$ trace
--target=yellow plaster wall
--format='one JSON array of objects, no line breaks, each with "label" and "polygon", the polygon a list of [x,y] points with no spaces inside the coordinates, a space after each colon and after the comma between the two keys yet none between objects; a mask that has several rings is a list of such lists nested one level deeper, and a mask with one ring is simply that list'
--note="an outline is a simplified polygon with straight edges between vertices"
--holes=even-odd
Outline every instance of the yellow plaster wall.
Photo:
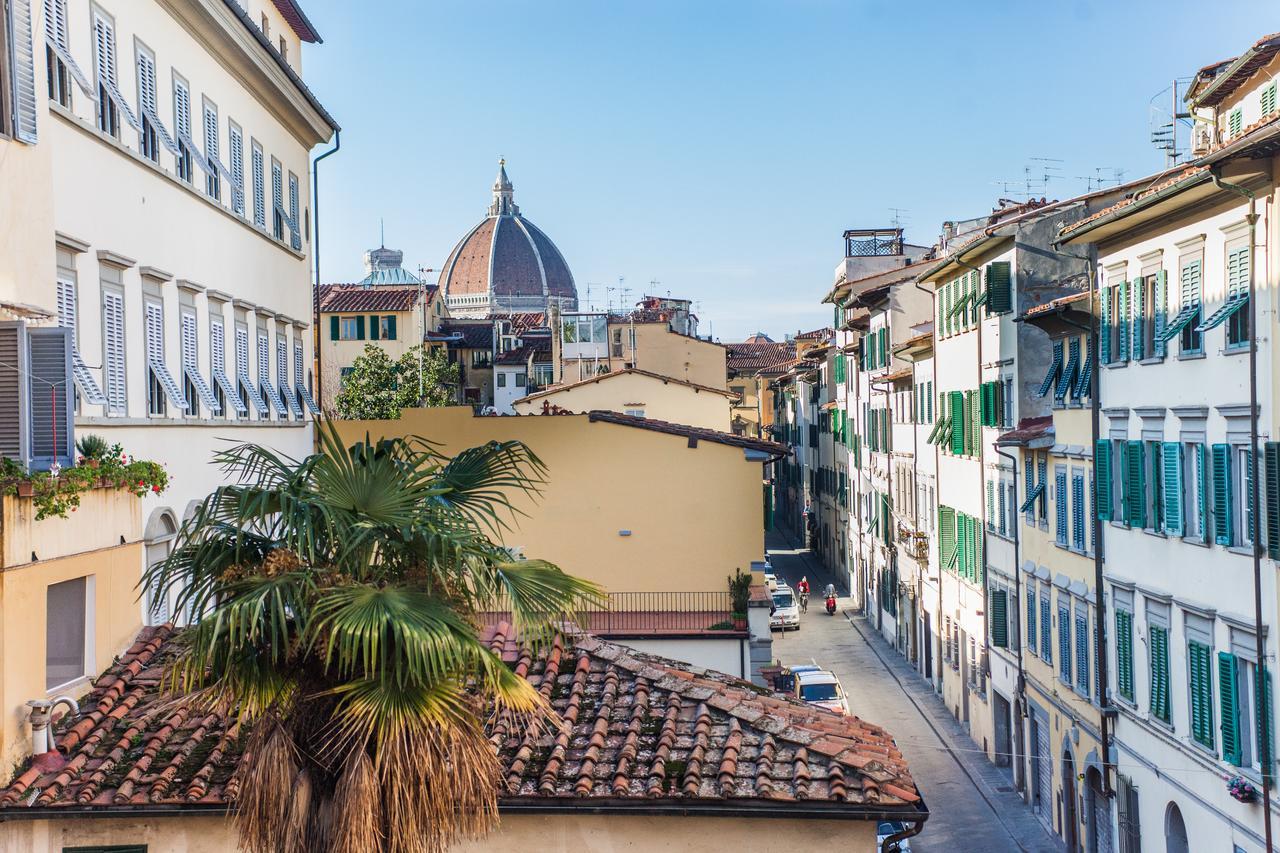
[{"label": "yellow plaster wall", "polygon": [[544,402],[575,412],[598,410],[624,412],[629,409],[642,409],[648,418],[728,432],[730,425],[730,399],[723,394],[636,373],[621,372],[608,374],[604,378],[552,391],[534,398],[516,401],[513,405],[518,414],[540,414]]},{"label": "yellow plaster wall", "polygon": [[[320,337],[321,389],[320,405],[325,412],[333,411],[337,394],[341,388],[341,370],[352,366],[357,358],[364,353],[366,345],[373,345],[382,349],[392,361],[396,361],[405,353],[423,339],[421,316],[421,305],[414,311],[321,312],[317,332]],[[362,340],[333,340],[331,334],[331,317],[354,317],[365,315],[366,338]],[[369,325],[373,317],[381,318],[388,316],[396,316],[396,340],[375,339],[369,338]]]},{"label": "yellow plaster wall", "polygon": [[[621,329],[622,353],[620,357],[614,356],[611,343],[610,369],[619,370],[628,364],[652,372],[719,389],[726,388],[726,348],[722,345],[672,332],[665,323],[640,323],[634,324],[609,324],[609,341],[613,340],[614,329]],[[636,348],[631,349],[630,332],[634,327]]]},{"label": "yellow plaster wall", "polygon": [[571,574],[599,582],[612,591],[722,591],[735,568],[746,570],[763,555],[762,462],[747,461],[743,449],[701,440],[691,449],[686,437],[602,422],[590,423],[586,415],[475,417],[468,407],[406,410],[399,421],[339,421],[335,423],[346,442],[397,435],[419,435],[439,443],[446,455],[490,441],[523,440],[546,465],[548,481],[538,502],[521,495],[512,496],[514,504],[529,515],[514,520],[513,529],[500,534],[505,545],[522,547],[525,556],[548,559]]}]

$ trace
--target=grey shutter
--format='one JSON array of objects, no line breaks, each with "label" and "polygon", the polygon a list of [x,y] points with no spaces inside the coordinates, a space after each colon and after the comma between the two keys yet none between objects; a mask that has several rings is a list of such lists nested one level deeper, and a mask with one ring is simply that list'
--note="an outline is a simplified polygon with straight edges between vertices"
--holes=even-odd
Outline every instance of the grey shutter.
[{"label": "grey shutter", "polygon": [[159,303],[146,302],[144,308],[146,347],[148,366],[155,375],[170,403],[180,410],[187,411],[189,406],[172,374],[167,369],[164,352],[164,329],[163,308]]},{"label": "grey shutter", "polygon": [[313,416],[321,413],[304,380],[304,361],[303,348],[300,343],[295,343],[294,350],[294,370],[295,386],[299,397]]},{"label": "grey shutter", "polygon": [[245,211],[244,182],[243,147],[242,133],[239,128],[229,125],[229,142],[231,201],[234,212],[243,216]]},{"label": "grey shutter", "polygon": [[73,380],[71,368],[71,337],[68,329],[60,327],[30,328],[26,330],[28,346],[28,404],[30,439],[30,467],[34,470],[47,470],[55,461],[65,469],[74,463],[74,407],[71,401],[71,387]]},{"label": "grey shutter", "polygon": [[299,225],[299,184],[296,176],[290,173],[288,181],[289,201],[289,212],[288,223],[291,230],[291,247],[295,250],[301,250],[302,235]]},{"label": "grey shutter", "polygon": [[105,90],[109,98],[115,103],[127,123],[140,133],[143,127],[118,88],[116,65],[116,46],[114,26],[110,21],[99,15],[95,15],[94,22],[96,58],[96,66],[99,82]]},{"label": "grey shutter", "polygon": [[57,284],[57,302],[59,325],[69,330],[72,350],[72,369],[75,381],[88,403],[95,405],[103,405],[107,402],[105,397],[90,373],[78,350],[77,337],[77,299],[75,283],[65,279],[58,279]]},{"label": "grey shutter", "polygon": [[103,355],[104,364],[103,373],[106,386],[107,412],[114,414],[124,414],[127,409],[124,328],[124,303],[122,294],[113,290],[104,290],[102,295],[103,301],[103,322],[104,332]]},{"label": "grey shutter", "polygon": [[191,136],[191,101],[189,87],[181,81],[175,80],[174,85],[175,111],[176,116],[175,123],[178,139],[192,159],[207,174],[212,174],[214,170],[205,158],[201,148],[197,146]]},{"label": "grey shutter", "polygon": [[183,371],[186,378],[194,386],[201,401],[213,414],[221,413],[221,406],[212,390],[200,372],[198,362],[197,321],[195,314],[190,312],[183,312],[180,316],[180,331]]},{"label": "grey shutter", "polygon": [[261,416],[269,416],[270,412],[267,403],[260,393],[257,387],[250,379],[248,367],[249,352],[248,347],[248,330],[243,328],[236,328],[235,333],[236,373],[238,381],[245,387],[255,407]]},{"label": "grey shutter", "polygon": [[97,94],[94,88],[76,62],[70,52],[67,25],[66,0],[44,0],[45,30],[46,42],[63,63],[78,86],[95,102]]},{"label": "grey shutter", "polygon": [[297,419],[301,420],[305,417],[292,386],[289,381],[289,369],[288,346],[287,342],[283,336],[276,334],[276,349],[277,381],[280,395],[289,409]]},{"label": "grey shutter", "polygon": [[253,146],[251,154],[251,164],[254,202],[253,222],[260,227],[265,228],[266,222],[264,162],[264,155],[260,148]]},{"label": "grey shutter", "polygon": [[32,22],[30,0],[9,0],[9,14],[8,27],[13,54],[11,58],[13,98],[13,131],[16,138],[28,144],[35,144],[37,140],[37,126],[36,122],[37,106],[35,60],[32,38]]},{"label": "grey shutter", "polygon": [[181,155],[180,149],[158,116],[158,101],[155,63],[153,57],[139,49],[137,56],[137,67],[139,94],[139,110],[152,126],[162,145],[175,156]]},{"label": "grey shutter", "polygon": [[215,175],[234,186],[234,177],[221,160],[219,121],[217,109],[206,104],[204,108],[205,163],[210,175]]},{"label": "grey shutter", "polygon": [[269,340],[265,330],[259,330],[257,337],[257,369],[260,390],[262,395],[280,415],[287,416],[288,413],[280,396],[270,379],[269,364],[269,357],[270,353]]},{"label": "grey shutter", "polygon": [[25,328],[21,322],[4,321],[0,323],[0,456],[22,463],[29,457],[29,425],[25,418],[28,382]]},{"label": "grey shutter", "polygon": [[222,389],[228,404],[240,414],[246,414],[248,409],[225,371],[225,328],[221,319],[211,319],[210,340],[211,363],[213,380]]}]

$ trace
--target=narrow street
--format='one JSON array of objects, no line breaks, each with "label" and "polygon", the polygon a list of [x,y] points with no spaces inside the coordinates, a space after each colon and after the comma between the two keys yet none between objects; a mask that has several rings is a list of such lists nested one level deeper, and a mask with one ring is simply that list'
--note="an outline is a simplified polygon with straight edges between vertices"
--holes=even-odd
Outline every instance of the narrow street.
[{"label": "narrow street", "polygon": [[814,592],[799,631],[774,634],[774,655],[785,664],[815,663],[836,673],[846,691],[851,713],[888,729],[909,763],[931,813],[923,833],[910,841],[913,853],[968,851],[1059,851],[1063,848],[1044,831],[1038,820],[1013,792],[1011,783],[991,764],[946,711],[927,683],[859,616],[850,611],[851,601],[842,597],[836,616],[826,614],[820,594],[828,579],[816,571],[817,563],[804,551],[798,551],[778,531],[770,531],[767,541],[770,559],[779,578],[793,585],[807,575]]}]

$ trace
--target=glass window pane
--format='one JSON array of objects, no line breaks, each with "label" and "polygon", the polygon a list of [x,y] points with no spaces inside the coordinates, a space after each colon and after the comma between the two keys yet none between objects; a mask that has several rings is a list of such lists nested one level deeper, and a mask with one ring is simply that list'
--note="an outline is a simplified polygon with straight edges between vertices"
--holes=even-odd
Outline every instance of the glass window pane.
[{"label": "glass window pane", "polygon": [[85,609],[86,583],[84,577],[51,585],[47,589],[46,632],[46,687],[50,689],[77,679],[85,675]]},{"label": "glass window pane", "polygon": [[597,316],[592,319],[592,341],[600,343],[604,343],[607,338],[607,319],[603,316]]}]

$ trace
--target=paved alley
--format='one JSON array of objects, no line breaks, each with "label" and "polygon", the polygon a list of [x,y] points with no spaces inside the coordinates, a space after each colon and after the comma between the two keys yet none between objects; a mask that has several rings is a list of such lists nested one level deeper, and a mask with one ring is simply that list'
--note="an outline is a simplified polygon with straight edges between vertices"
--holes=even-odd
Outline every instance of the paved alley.
[{"label": "paved alley", "polygon": [[779,577],[793,584],[806,574],[815,592],[799,631],[774,634],[774,655],[785,664],[816,663],[836,673],[847,692],[851,713],[887,728],[904,754],[931,813],[922,835],[910,841],[914,853],[970,851],[1058,851],[1063,849],[1015,794],[1007,777],[985,760],[980,751],[948,713],[927,683],[858,616],[845,612],[851,601],[842,598],[836,616],[825,614],[820,593],[827,581],[805,551],[796,551],[776,530],[768,535],[770,559]]}]

